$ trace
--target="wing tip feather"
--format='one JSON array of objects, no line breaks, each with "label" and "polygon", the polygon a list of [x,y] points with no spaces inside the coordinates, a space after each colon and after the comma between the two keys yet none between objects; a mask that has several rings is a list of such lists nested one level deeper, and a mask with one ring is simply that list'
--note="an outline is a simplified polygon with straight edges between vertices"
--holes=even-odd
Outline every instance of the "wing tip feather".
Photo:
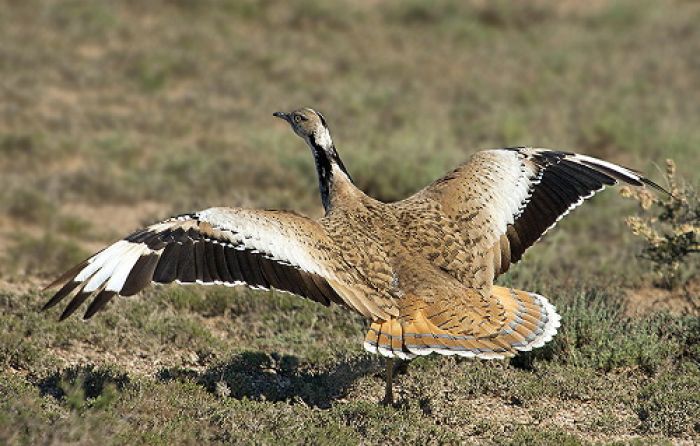
[{"label": "wing tip feather", "polygon": [[89,258],[79,263],[67,271],[62,274],[57,278],[43,288],[41,291],[45,292],[59,285],[60,284],[68,282],[74,278],[78,273],[88,265],[90,259],[94,257],[94,255]]}]

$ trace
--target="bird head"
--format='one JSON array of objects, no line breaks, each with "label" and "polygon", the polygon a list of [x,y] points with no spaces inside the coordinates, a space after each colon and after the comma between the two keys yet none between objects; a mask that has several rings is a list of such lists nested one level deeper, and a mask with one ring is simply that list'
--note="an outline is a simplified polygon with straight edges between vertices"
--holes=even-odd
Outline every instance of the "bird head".
[{"label": "bird head", "polygon": [[333,144],[326,121],[321,113],[310,108],[302,108],[289,112],[274,112],[273,116],[283,119],[288,122],[296,134],[306,141],[311,147],[318,147],[323,149],[329,151],[333,148]]}]

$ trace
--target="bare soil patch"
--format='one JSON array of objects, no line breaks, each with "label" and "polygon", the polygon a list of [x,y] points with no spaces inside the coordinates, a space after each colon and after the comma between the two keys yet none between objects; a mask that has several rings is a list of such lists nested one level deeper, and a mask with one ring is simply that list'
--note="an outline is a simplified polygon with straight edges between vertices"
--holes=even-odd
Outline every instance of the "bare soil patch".
[{"label": "bare soil patch", "polygon": [[624,297],[625,301],[624,314],[630,317],[636,317],[658,311],[667,311],[674,314],[700,316],[700,279],[693,279],[680,288],[671,290],[650,286],[634,289],[626,290]]}]

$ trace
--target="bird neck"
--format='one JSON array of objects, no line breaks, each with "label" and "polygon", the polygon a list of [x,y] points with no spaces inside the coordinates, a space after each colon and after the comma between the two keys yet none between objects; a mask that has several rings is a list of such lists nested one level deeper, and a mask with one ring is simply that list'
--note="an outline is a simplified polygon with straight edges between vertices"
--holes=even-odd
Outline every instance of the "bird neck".
[{"label": "bird neck", "polygon": [[335,191],[335,183],[339,180],[348,182],[352,185],[352,180],[337,152],[333,143],[329,139],[326,144],[321,145],[316,141],[311,138],[308,142],[312,150],[314,156],[319,182],[319,188],[324,208],[327,214],[332,206],[332,197]]}]

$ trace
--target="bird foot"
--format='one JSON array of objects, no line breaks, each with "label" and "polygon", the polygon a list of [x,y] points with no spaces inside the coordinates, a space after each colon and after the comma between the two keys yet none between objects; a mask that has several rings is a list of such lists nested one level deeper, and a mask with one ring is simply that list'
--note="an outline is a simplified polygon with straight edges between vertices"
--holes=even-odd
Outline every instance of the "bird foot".
[{"label": "bird foot", "polygon": [[384,406],[394,406],[395,403],[394,400],[392,392],[385,395],[385,396],[380,402],[381,405]]}]

